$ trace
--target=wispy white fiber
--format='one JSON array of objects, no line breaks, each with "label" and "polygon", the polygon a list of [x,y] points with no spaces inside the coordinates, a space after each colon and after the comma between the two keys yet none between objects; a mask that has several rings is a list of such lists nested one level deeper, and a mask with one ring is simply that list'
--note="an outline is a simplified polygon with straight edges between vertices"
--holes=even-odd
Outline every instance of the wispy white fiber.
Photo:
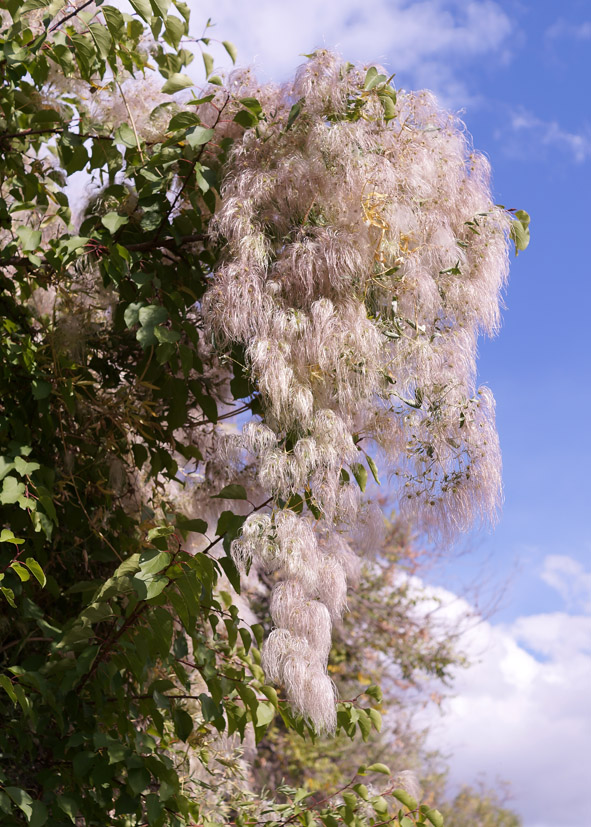
[{"label": "wispy white fiber", "polygon": [[[379,94],[364,89],[366,68],[354,67],[322,49],[299,69],[292,84],[260,87],[248,72],[233,75],[229,85],[261,101],[264,117],[259,126],[236,136],[226,170],[214,231],[225,244],[225,255],[202,302],[204,323],[219,344],[242,344],[250,377],[260,394],[263,421],[247,423],[242,432],[242,446],[257,459],[258,483],[281,504],[306,501],[304,513],[276,507],[268,522],[248,519],[232,551],[239,566],[254,563],[284,579],[273,594],[272,613],[276,628],[265,645],[263,661],[268,677],[283,684],[294,707],[321,729],[334,721],[333,691],[326,670],[331,624],[343,611],[356,556],[331,538],[356,533],[359,550],[369,554],[374,543],[371,516],[355,480],[356,463],[366,464],[362,450],[379,454],[388,465],[401,513],[433,538],[450,540],[478,519],[493,519],[500,495],[500,458],[491,391],[475,388],[477,338],[482,333],[494,334],[499,324],[500,295],[507,275],[509,215],[491,199],[489,162],[472,148],[462,123],[440,107],[430,92],[399,92],[394,117],[386,122]],[[286,128],[293,101],[301,101],[300,115]],[[360,119],[344,117],[356,105],[362,106]],[[220,131],[237,128],[225,122]]]}]

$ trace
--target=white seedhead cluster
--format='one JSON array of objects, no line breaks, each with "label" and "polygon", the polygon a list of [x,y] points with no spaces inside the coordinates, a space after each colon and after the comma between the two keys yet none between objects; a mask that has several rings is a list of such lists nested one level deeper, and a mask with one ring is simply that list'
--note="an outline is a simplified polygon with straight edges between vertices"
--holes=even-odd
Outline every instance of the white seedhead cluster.
[{"label": "white seedhead cluster", "polygon": [[336,723],[334,686],[326,671],[331,642],[332,622],[340,617],[345,606],[348,582],[356,578],[359,559],[337,532],[320,531],[307,519],[289,510],[278,510],[274,516],[252,514],[244,524],[241,537],[232,544],[233,557],[242,571],[254,562],[268,572],[277,572],[281,578],[273,590],[270,609],[275,627],[263,645],[262,662],[266,675],[272,681],[283,684],[290,702],[295,710],[314,722],[318,729],[332,731]]},{"label": "white seedhead cluster", "polygon": [[264,664],[268,677],[283,684],[294,707],[322,729],[334,727],[334,692],[326,671],[332,620],[342,612],[353,557],[341,535],[354,527],[364,506],[357,481],[366,453],[378,452],[391,471],[401,513],[434,538],[450,539],[477,519],[493,517],[500,494],[500,461],[491,393],[474,387],[477,334],[493,332],[499,323],[499,295],[507,274],[510,216],[491,201],[488,162],[472,150],[461,123],[439,107],[429,92],[395,94],[375,68],[366,73],[322,50],[300,69],[291,86],[262,89],[263,120],[234,144],[215,230],[226,242],[227,255],[203,301],[204,316],[217,343],[243,345],[248,370],[261,396],[264,415],[243,428],[243,447],[257,460],[260,484],[276,498],[272,516],[251,516],[233,550],[237,561],[279,572],[282,579],[272,597],[272,614],[276,627],[264,646]]}]

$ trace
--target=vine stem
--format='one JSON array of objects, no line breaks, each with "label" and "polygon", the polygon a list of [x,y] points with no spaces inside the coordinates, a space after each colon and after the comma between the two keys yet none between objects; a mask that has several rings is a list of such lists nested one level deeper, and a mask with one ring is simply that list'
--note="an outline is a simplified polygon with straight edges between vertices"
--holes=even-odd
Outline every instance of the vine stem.
[{"label": "vine stem", "polygon": [[[91,668],[82,678],[77,687],[79,692],[84,686],[95,674],[99,666],[106,658],[120,639],[141,616],[145,610],[149,608],[149,604],[145,601],[140,601],[133,610],[118,630],[115,630],[115,624],[112,626],[111,631],[100,647],[94,662]],[[224,538],[227,532],[224,532],[199,553],[206,553]],[[272,502],[273,498],[271,496],[263,503],[253,508],[251,514],[263,508]],[[170,562],[167,569],[174,565],[177,556],[180,550],[180,546],[172,555]],[[168,585],[174,581],[171,580]]]},{"label": "vine stem", "polygon": [[129,106],[121,85],[118,80],[116,83],[130,119],[131,124],[142,163],[145,163],[145,157],[143,152],[133,116],[131,110]]},{"label": "vine stem", "polygon": [[70,19],[74,17],[81,11],[85,8],[93,4],[95,0],[86,0],[82,5],[76,8],[70,13],[54,24],[49,30],[50,33],[54,31]]},{"label": "vine stem", "polygon": [[[181,236],[178,240],[172,237],[168,237],[160,240],[157,238],[132,244],[124,244],[118,243],[126,249],[132,252],[141,252],[163,248],[174,252],[184,245],[200,241],[205,241],[208,237],[202,233],[197,233],[185,236]],[[0,259],[0,268],[7,267],[17,267],[22,266],[34,269],[45,266],[48,263],[43,259],[40,265],[34,265],[26,256],[13,256],[5,259]]]}]

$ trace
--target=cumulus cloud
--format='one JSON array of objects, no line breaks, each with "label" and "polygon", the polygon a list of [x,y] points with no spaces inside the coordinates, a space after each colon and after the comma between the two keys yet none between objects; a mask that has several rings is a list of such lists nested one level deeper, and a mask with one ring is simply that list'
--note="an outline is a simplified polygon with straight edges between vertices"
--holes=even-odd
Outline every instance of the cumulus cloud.
[{"label": "cumulus cloud", "polygon": [[591,158],[591,130],[586,128],[579,132],[571,132],[565,129],[555,120],[544,120],[523,108],[511,113],[509,124],[509,130],[503,133],[498,132],[496,137],[503,140],[507,149],[512,154],[530,158],[533,150],[554,149],[565,153],[577,162],[581,163]]},{"label": "cumulus cloud", "polygon": [[[218,0],[212,12],[217,30],[237,45],[240,61],[253,62],[262,79],[283,79],[292,73],[302,54],[323,46],[340,51],[347,59],[388,62],[394,71],[404,74],[413,87],[430,87],[448,103],[465,103],[472,94],[464,80],[466,65],[484,58],[501,62],[507,60],[512,23],[497,1],[491,0],[424,0],[420,2],[405,0],[368,0],[362,4],[355,0],[304,0],[288,5],[271,0],[256,0],[241,6],[234,0]],[[196,19],[203,15],[202,3],[191,2]]]},{"label": "cumulus cloud", "polygon": [[[432,724],[431,744],[451,756],[451,780],[457,784],[474,783],[478,772],[485,772],[489,780],[502,778],[510,780],[514,797],[512,804],[523,817],[525,827],[579,827],[587,822],[590,803],[588,777],[588,746],[591,732],[591,619],[588,598],[583,593],[591,584],[591,574],[570,557],[554,555],[546,558],[541,577],[564,597],[567,606],[577,606],[579,613],[553,612],[520,617],[510,624],[496,624],[484,621],[468,630],[462,638],[463,648],[475,665],[457,675],[454,696],[447,699],[444,705],[445,717]],[[449,595],[453,623],[460,609],[456,595]]]}]

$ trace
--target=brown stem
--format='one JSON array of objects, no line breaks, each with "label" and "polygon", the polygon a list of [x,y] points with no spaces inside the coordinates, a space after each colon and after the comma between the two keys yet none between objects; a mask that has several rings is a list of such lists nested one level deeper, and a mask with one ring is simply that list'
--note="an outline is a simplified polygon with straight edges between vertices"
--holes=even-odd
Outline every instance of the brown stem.
[{"label": "brown stem", "polygon": [[[201,158],[207,144],[203,144],[197,154],[194,160],[191,162],[189,171],[185,177],[183,183],[171,204],[156,233],[155,240],[157,240],[169,219],[186,187],[187,187],[190,177]],[[215,128],[220,120],[223,111],[230,99],[229,94],[219,112],[212,127]]]},{"label": "brown stem", "polygon": [[[141,601],[117,631],[113,625],[111,632],[103,643],[91,669],[83,676],[78,686],[78,692],[94,676],[101,662],[103,662],[109,653],[125,633],[138,619],[141,615],[149,606],[148,602]],[[201,553],[205,553],[223,539],[225,533],[210,543]],[[273,498],[271,497],[258,506],[254,507],[250,513],[254,513],[269,504]],[[168,568],[174,564],[178,551],[173,554]]]},{"label": "brown stem", "polygon": [[[201,233],[197,233],[185,236],[181,236],[178,241],[171,237],[160,240],[154,239],[142,242],[127,245],[119,243],[128,250],[134,252],[142,252],[157,248],[162,248],[174,251],[183,245],[206,240],[208,235]],[[44,259],[40,265],[33,265],[28,258],[23,256],[13,256],[6,259],[0,259],[0,268],[12,266],[13,267],[23,266],[32,269],[38,267],[42,267],[47,263]]]},{"label": "brown stem", "polygon": [[16,645],[21,644],[32,642],[50,642],[54,639],[46,637],[28,637],[24,639],[19,639],[11,642],[0,647],[0,652],[3,652],[12,647]]},{"label": "brown stem", "polygon": [[[242,413],[250,409],[251,405],[246,404],[245,405],[235,410],[233,410],[219,416],[218,417],[217,421],[229,419]],[[194,427],[209,424],[215,424],[211,420],[206,418],[193,423],[192,421],[191,426]]]},{"label": "brown stem", "polygon": [[77,14],[85,8],[92,4],[95,0],[86,0],[82,5],[76,8],[70,13],[64,17],[56,23],[49,29],[49,33],[51,33]]}]

